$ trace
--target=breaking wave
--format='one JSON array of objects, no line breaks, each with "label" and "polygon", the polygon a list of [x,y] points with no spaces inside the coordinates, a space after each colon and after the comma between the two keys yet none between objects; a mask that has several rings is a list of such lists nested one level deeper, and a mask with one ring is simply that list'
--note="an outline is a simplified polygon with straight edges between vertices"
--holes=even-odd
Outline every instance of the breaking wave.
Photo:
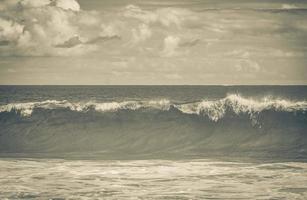
[{"label": "breaking wave", "polygon": [[213,121],[217,121],[225,116],[226,112],[229,111],[233,112],[238,115],[241,114],[248,114],[251,118],[263,111],[270,110],[293,113],[298,112],[307,112],[307,101],[293,101],[281,99],[264,98],[257,100],[250,98],[245,98],[236,94],[232,94],[222,99],[216,100],[204,100],[200,102],[187,103],[175,104],[166,99],[159,100],[141,101],[106,102],[101,103],[95,102],[81,102],[73,103],[65,100],[61,101],[54,100],[50,100],[38,102],[18,103],[12,103],[0,106],[0,113],[5,112],[15,112],[25,117],[31,115],[35,109],[68,109],[72,111],[81,112],[85,113],[92,110],[99,112],[114,112],[122,110],[130,110],[135,111],[143,109],[153,109],[167,111],[171,110],[172,108],[176,109],[185,114],[194,114],[208,117]]},{"label": "breaking wave", "polygon": [[213,154],[258,156],[273,157],[307,158],[307,101],[293,101],[268,97],[259,99],[247,98],[235,94],[231,94],[222,99],[180,103],[164,99],[160,100],[109,102],[75,102],[51,100],[38,102],[18,103],[12,103],[0,106],[0,153],[47,153],[53,156],[72,155],[100,156],[110,158],[137,156],[149,158],[160,158],[168,155],[182,157],[191,156],[200,157]]}]

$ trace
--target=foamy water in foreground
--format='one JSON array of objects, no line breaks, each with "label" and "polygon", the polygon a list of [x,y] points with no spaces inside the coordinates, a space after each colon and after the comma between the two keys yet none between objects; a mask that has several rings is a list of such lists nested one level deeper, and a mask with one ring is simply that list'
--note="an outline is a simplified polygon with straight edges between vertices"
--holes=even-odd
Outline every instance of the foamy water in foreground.
[{"label": "foamy water in foreground", "polygon": [[145,160],[113,161],[101,160],[97,161],[42,159],[0,159],[0,199],[303,199],[307,199],[307,163],[291,162],[284,162],[264,164],[216,161],[210,160]]}]

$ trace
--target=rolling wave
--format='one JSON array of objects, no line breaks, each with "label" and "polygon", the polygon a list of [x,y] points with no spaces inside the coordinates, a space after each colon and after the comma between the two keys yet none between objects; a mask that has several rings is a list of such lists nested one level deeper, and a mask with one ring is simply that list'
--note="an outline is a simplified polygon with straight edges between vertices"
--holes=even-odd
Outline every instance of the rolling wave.
[{"label": "rolling wave", "polygon": [[240,95],[232,94],[222,99],[216,100],[204,100],[199,102],[178,104],[172,103],[167,99],[144,101],[102,102],[104,103],[92,102],[80,102],[74,103],[66,101],[49,100],[40,102],[12,103],[0,106],[0,113],[5,112],[14,112],[18,113],[22,116],[30,116],[35,109],[67,109],[78,112],[87,112],[91,110],[94,110],[98,112],[115,112],[121,110],[127,110],[154,109],[168,111],[174,108],[185,114],[193,114],[205,116],[208,116],[211,120],[216,121],[224,117],[227,111],[231,111],[238,115],[241,114],[248,114],[251,118],[263,111],[270,110],[294,113],[297,112],[307,112],[307,101],[293,101],[281,99],[264,98],[256,100],[254,99],[241,97]]},{"label": "rolling wave", "polygon": [[108,102],[100,103],[96,102],[74,103],[66,101],[49,101],[7,104],[0,107],[0,153],[47,153],[53,156],[66,155],[70,156],[75,155],[100,156],[110,158],[137,156],[149,158],[160,157],[169,155],[181,157],[195,156],[200,157],[213,154],[258,156],[273,157],[307,158],[307,102],[268,98],[257,99],[245,98],[238,95],[232,94],[222,99],[216,100],[204,100],[199,102],[185,103],[174,103],[168,100]]}]

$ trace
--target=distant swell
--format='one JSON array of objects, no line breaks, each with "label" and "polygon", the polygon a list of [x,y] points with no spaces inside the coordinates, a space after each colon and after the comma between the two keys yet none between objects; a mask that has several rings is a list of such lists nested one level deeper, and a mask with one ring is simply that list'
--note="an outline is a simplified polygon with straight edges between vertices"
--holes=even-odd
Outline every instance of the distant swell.
[{"label": "distant swell", "polygon": [[222,99],[214,100],[204,100],[199,102],[185,103],[172,102],[168,100],[133,101],[113,102],[75,102],[51,100],[39,102],[19,103],[13,103],[0,106],[0,153],[42,153],[57,156],[98,156],[111,158],[135,156],[152,158],[166,156],[188,157],[190,156],[201,157],[212,154],[250,156],[307,158],[307,102],[272,98],[252,99],[233,94]]}]

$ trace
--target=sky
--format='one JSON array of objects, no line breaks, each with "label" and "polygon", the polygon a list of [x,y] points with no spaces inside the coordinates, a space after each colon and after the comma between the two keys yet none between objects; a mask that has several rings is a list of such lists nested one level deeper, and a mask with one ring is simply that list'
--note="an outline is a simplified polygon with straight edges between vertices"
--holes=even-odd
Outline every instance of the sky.
[{"label": "sky", "polygon": [[307,84],[307,1],[301,0],[0,0],[0,84],[5,85],[113,85],[228,85]]}]

